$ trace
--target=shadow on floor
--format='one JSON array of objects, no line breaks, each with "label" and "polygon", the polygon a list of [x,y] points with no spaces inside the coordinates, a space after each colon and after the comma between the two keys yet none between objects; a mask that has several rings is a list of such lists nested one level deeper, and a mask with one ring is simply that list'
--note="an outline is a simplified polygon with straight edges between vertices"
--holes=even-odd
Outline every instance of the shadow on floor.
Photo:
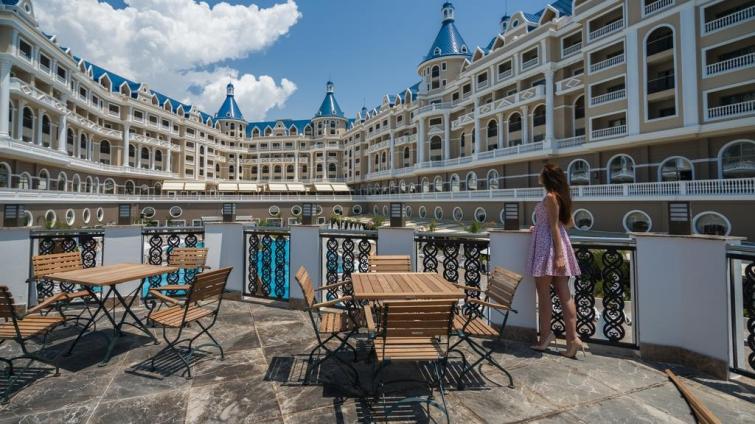
[{"label": "shadow on floor", "polygon": [[[14,372],[11,376],[7,367],[0,371],[0,395],[1,393],[0,402],[6,397],[9,399],[33,383],[54,373],[54,368],[50,367],[32,367],[26,368],[19,366],[20,360],[14,364]],[[38,360],[36,363],[39,364]]]},{"label": "shadow on floor", "polygon": [[[160,351],[156,356],[141,361],[125,371],[127,373],[153,379],[161,379],[177,375],[186,376],[187,370],[185,363],[178,357],[176,353],[168,350]],[[186,358],[192,369],[210,355],[209,353],[195,349],[190,350],[186,347],[177,347],[183,357]],[[154,369],[153,366],[153,358],[154,360]]]}]

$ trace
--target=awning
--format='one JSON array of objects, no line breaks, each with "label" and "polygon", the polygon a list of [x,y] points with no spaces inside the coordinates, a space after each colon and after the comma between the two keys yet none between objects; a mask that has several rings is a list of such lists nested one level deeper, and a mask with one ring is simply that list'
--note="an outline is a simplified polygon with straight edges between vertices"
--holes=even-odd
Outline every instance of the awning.
[{"label": "awning", "polygon": [[191,182],[189,183],[185,183],[184,186],[184,190],[191,191],[205,191],[206,187],[206,183],[202,182]]},{"label": "awning", "polygon": [[300,183],[289,183],[288,185],[287,183],[288,190],[292,192],[305,192],[307,191],[305,185]]},{"label": "awning", "polygon": [[317,184],[318,183],[314,184],[315,191],[320,192],[332,192],[333,190],[332,185],[328,184],[321,183]]},{"label": "awning", "polygon": [[218,186],[218,191],[225,192],[233,192],[238,191],[238,184],[234,183],[219,183]]},{"label": "awning", "polygon": [[184,189],[184,183],[182,182],[167,181],[163,182],[161,190],[166,191],[179,191]]},{"label": "awning", "polygon": [[258,190],[258,185],[253,183],[239,183],[238,186],[238,191],[243,192],[257,192]]},{"label": "awning", "polygon": [[346,184],[342,183],[335,183],[330,185],[332,186],[334,192],[349,192],[351,191],[350,187]]},{"label": "awning", "polygon": [[271,192],[287,192],[288,190],[287,186],[286,184],[278,183],[269,183],[268,186],[268,190]]}]

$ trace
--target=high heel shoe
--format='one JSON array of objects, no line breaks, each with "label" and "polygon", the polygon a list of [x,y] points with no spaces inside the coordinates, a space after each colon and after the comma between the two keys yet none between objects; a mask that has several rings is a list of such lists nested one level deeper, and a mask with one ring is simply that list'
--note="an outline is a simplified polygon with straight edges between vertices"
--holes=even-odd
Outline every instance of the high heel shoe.
[{"label": "high heel shoe", "polygon": [[587,345],[580,340],[581,339],[577,339],[571,342],[567,342],[567,346],[565,351],[561,352],[561,355],[572,359],[576,359],[577,351],[581,351],[584,357],[586,357],[585,349]]},{"label": "high heel shoe", "polygon": [[544,352],[548,347],[555,339],[555,334],[551,332],[547,337],[543,338],[539,344],[534,345],[530,346],[531,349],[540,352]]}]

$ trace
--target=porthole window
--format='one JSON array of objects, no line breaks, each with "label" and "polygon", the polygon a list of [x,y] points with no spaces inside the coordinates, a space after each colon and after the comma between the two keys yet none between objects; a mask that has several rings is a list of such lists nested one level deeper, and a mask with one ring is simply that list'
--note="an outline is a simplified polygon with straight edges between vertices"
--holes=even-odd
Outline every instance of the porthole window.
[{"label": "porthole window", "polygon": [[177,206],[172,206],[169,210],[169,215],[173,218],[177,218],[181,216],[183,212],[181,207]]},{"label": "porthole window", "polygon": [[463,220],[463,212],[461,208],[459,207],[455,207],[452,212],[453,221],[460,222]]},{"label": "porthole window", "polygon": [[302,210],[301,206],[297,205],[293,205],[290,210],[292,215],[295,216],[299,216],[300,214],[301,216]]},{"label": "porthole window", "polygon": [[585,209],[579,209],[573,212],[573,219],[575,227],[580,230],[585,231],[592,229],[594,222],[594,218],[591,212]]},{"label": "porthole window", "polygon": [[97,209],[95,214],[96,216],[97,221],[101,223],[104,219],[104,209],[100,207],[100,208]]},{"label": "porthole window", "polygon": [[76,215],[74,210],[72,209],[67,209],[65,215],[65,221],[68,226],[72,226],[75,222]]},{"label": "porthole window", "polygon": [[355,215],[361,215],[363,210],[361,205],[355,205],[353,206],[352,207],[352,213]]},{"label": "porthole window", "polygon": [[277,216],[280,214],[280,209],[278,206],[274,205],[270,207],[268,211],[270,216],[276,217]]},{"label": "porthole window", "polygon": [[321,206],[319,205],[315,205],[314,208],[314,215],[317,216],[321,215],[323,210]]},{"label": "porthole window", "polygon": [[407,205],[405,208],[404,212],[405,216],[406,217],[408,218],[412,216],[413,211],[411,206]]},{"label": "porthole window", "polygon": [[419,218],[424,219],[427,217],[427,211],[425,206],[420,206],[418,210],[418,214]]},{"label": "porthole window", "polygon": [[708,211],[697,214],[693,220],[693,228],[696,234],[700,234],[726,236],[729,235],[731,231],[731,223],[725,216],[717,212],[709,211]]},{"label": "porthole window", "polygon": [[436,220],[442,220],[443,218],[443,210],[441,207],[437,206],[438,207],[435,207],[433,215]]},{"label": "porthole window", "polygon": [[91,219],[91,213],[90,209],[86,208],[82,211],[82,219],[83,223],[88,224],[90,223]]},{"label": "porthole window", "polygon": [[142,216],[145,218],[150,219],[154,217],[156,213],[155,209],[152,207],[144,207],[141,212]]},{"label": "porthole window", "polygon": [[57,222],[57,216],[54,210],[48,210],[45,212],[44,219],[48,227],[54,227]]},{"label": "porthole window", "polygon": [[487,214],[485,209],[481,207],[477,207],[474,213],[474,217],[475,221],[479,223],[483,223],[485,222],[487,218]]},{"label": "porthole window", "polygon": [[387,205],[383,205],[382,211],[382,215],[385,217],[388,217],[389,213],[389,209]]},{"label": "porthole window", "polygon": [[652,228],[652,221],[650,217],[646,212],[639,210],[634,210],[629,212],[625,215],[623,219],[623,223],[624,227],[627,232],[649,232]]},{"label": "porthole window", "polygon": [[34,220],[33,216],[31,212],[27,210],[23,210],[24,220],[24,226],[29,227],[33,226],[33,220]]},{"label": "porthole window", "polygon": [[343,207],[340,205],[334,205],[332,209],[333,214],[341,216],[342,214],[343,216]]}]

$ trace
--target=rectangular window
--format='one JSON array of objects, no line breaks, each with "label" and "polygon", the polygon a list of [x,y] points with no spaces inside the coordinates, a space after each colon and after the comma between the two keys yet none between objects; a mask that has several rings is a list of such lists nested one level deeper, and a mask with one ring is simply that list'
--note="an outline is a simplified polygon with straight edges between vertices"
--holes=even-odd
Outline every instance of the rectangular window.
[{"label": "rectangular window", "polygon": [[64,81],[66,80],[67,76],[67,70],[59,65],[57,67],[57,76],[59,80]]},{"label": "rectangular window", "polygon": [[191,136],[194,136],[195,132],[194,129],[190,128],[187,128],[186,131],[187,134]]},{"label": "rectangular window", "polygon": [[114,104],[110,103],[112,104],[109,104],[109,112],[112,114],[117,115],[120,113],[120,109],[118,105]]},{"label": "rectangular window", "polygon": [[44,70],[49,72],[51,69],[51,59],[43,54],[40,54],[40,65]]},{"label": "rectangular window", "polygon": [[156,116],[152,115],[150,115],[149,118],[149,123],[156,126],[158,121]]},{"label": "rectangular window", "polygon": [[507,61],[507,62],[499,64],[498,67],[498,73],[501,74],[511,70],[511,61]]},{"label": "rectangular window", "polygon": [[85,101],[88,96],[87,90],[85,88],[81,87],[80,87],[79,92],[80,98]]},{"label": "rectangular window", "polygon": [[98,97],[94,95],[92,95],[91,101],[94,106],[99,107],[100,101]]},{"label": "rectangular window", "polygon": [[134,120],[143,121],[144,117],[144,115],[142,111],[138,110],[134,110],[133,113]]},{"label": "rectangular window", "polygon": [[165,128],[169,128],[170,126],[170,122],[167,120],[162,120],[162,126]]},{"label": "rectangular window", "polygon": [[21,56],[31,61],[32,59],[32,47],[29,43],[22,39],[19,39],[19,49]]}]

